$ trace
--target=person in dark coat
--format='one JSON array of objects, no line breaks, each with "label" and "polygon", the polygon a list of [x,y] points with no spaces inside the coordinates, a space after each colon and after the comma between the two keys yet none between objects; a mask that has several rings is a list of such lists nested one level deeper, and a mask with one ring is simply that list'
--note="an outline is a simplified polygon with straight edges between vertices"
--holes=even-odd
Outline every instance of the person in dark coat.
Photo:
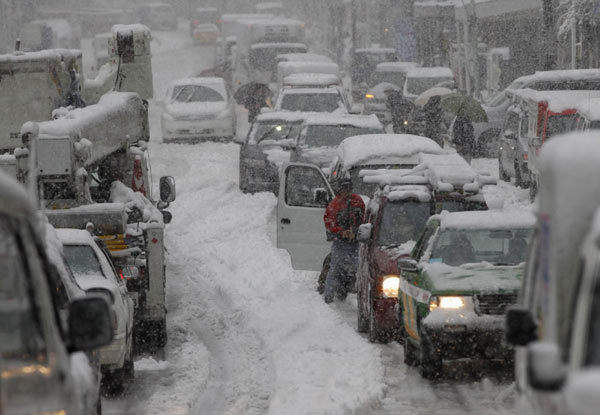
[{"label": "person in dark coat", "polygon": [[466,115],[463,111],[459,110],[453,126],[453,141],[457,152],[469,163],[471,162],[475,149],[475,139],[473,123]]},{"label": "person in dark coat", "polygon": [[393,128],[393,133],[402,133],[406,132],[406,127],[405,122],[408,118],[414,106],[410,101],[404,98],[402,92],[393,88],[389,88],[384,91],[386,95],[386,105],[390,110]]},{"label": "person in dark coat", "polygon": [[248,110],[248,122],[252,123],[263,107],[270,107],[270,99],[272,95],[270,90],[267,85],[257,84],[256,87],[252,93],[248,93],[245,100],[244,105]]},{"label": "person in dark coat", "polygon": [[423,109],[425,121],[425,127],[424,136],[433,140],[441,146],[443,147],[443,135],[442,137],[444,126],[442,116],[442,110],[440,105],[441,97],[437,95],[429,98],[428,102],[424,105]]}]

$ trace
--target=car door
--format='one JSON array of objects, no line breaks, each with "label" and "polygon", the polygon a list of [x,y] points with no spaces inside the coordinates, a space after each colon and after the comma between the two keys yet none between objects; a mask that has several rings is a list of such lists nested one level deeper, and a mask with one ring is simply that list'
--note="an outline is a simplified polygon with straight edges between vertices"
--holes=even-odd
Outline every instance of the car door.
[{"label": "car door", "polygon": [[296,163],[285,163],[282,168],[277,208],[277,247],[289,251],[293,269],[319,271],[322,267],[323,261],[330,250],[330,244],[327,240],[323,218],[327,205],[333,198],[334,194],[322,171],[316,166],[308,164]]}]

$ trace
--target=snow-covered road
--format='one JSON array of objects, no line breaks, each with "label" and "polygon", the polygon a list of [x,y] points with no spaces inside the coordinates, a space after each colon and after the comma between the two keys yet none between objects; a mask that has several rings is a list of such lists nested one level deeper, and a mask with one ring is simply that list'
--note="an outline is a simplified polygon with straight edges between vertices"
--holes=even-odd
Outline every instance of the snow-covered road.
[{"label": "snow-covered road", "polygon": [[[316,273],[293,271],[287,252],[275,248],[275,196],[268,194],[245,195],[238,190],[238,145],[232,144],[165,145],[160,138],[160,106],[151,102],[151,153],[154,178],[171,174],[177,181],[177,200],[172,205],[173,221],[167,228],[167,285],[169,341],[162,354],[138,357],[135,363],[136,378],[122,397],[104,399],[104,414],[232,415],[359,414],[415,414],[444,413],[508,414],[513,412],[513,384],[487,379],[431,382],[421,379],[417,370],[404,365],[401,345],[373,345],[356,332],[356,297],[351,295],[345,303],[325,304],[315,290]],[[162,97],[169,80],[190,75],[212,64],[212,50],[192,47],[185,30],[155,33],[153,64],[156,97]],[[487,189],[486,197],[523,204],[524,196],[507,183]],[[494,161],[480,161],[481,169],[494,172]]]}]

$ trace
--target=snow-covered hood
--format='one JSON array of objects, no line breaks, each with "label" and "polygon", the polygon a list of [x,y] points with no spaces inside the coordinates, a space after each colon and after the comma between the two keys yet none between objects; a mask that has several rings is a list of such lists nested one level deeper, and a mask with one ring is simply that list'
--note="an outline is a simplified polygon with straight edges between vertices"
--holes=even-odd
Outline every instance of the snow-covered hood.
[{"label": "snow-covered hood", "polygon": [[301,160],[310,162],[319,166],[320,167],[325,167],[329,166],[335,157],[337,153],[337,147],[316,147],[312,148],[302,148],[300,156]]},{"label": "snow-covered hood", "polygon": [[227,104],[224,100],[219,102],[205,102],[183,103],[175,102],[177,103],[170,103],[166,105],[164,111],[175,119],[182,120],[197,120],[218,115],[227,109]]},{"label": "snow-covered hood", "polygon": [[432,263],[421,263],[422,271],[427,274],[432,283],[432,290],[437,293],[444,292],[456,294],[469,294],[481,292],[491,293],[492,292],[515,292],[519,290],[521,286],[521,282],[524,272],[524,263],[512,266],[497,266],[487,262],[464,264],[460,266],[452,266],[438,262]]}]

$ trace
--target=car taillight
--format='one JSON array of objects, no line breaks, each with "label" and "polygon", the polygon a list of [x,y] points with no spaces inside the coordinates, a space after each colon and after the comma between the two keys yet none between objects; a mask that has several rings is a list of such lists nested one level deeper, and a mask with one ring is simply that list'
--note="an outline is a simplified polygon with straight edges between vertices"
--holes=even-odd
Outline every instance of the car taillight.
[{"label": "car taillight", "polygon": [[528,155],[526,152],[524,155],[523,153],[523,158],[524,160],[528,160]]},{"label": "car taillight", "polygon": [[194,20],[193,23],[194,25],[198,25],[200,23],[199,20]]}]

